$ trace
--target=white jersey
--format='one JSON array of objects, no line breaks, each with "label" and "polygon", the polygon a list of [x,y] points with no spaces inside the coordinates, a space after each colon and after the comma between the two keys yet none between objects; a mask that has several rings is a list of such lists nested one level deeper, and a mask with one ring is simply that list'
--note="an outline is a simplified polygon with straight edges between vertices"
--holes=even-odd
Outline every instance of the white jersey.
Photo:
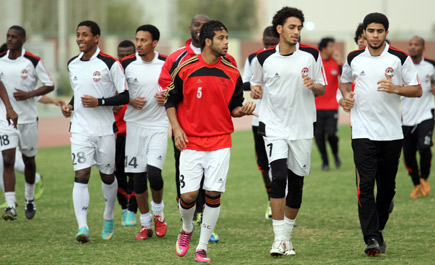
[{"label": "white jersey", "polygon": [[127,90],[127,86],[121,64],[114,58],[102,52],[98,47],[93,56],[88,60],[82,60],[83,53],[71,59],[68,63],[68,68],[71,85],[74,92],[74,109],[71,120],[71,126],[70,131],[76,133],[89,136],[101,136],[114,134],[115,122],[113,111],[113,106],[100,106],[92,108],[84,108],[81,101],[81,96],[88,95],[97,98],[107,98],[115,96],[116,92],[121,93]]},{"label": "white jersey", "polygon": [[272,137],[289,140],[309,139],[313,137],[313,124],[316,120],[316,110],[313,92],[303,85],[303,74],[309,76],[315,83],[326,84],[322,61],[319,51],[315,48],[297,43],[295,53],[287,55],[281,55],[279,52],[279,44],[276,48],[266,50],[258,54],[253,69],[253,75],[250,81],[251,85],[262,85],[263,89],[262,101],[259,112],[259,132],[268,137]]},{"label": "white jersey", "polygon": [[[0,80],[4,85],[6,89],[12,106],[19,117],[18,124],[24,124],[36,122],[38,114],[35,103],[38,100],[34,97],[20,101],[15,100],[13,94],[16,88],[27,92],[36,90],[38,79],[42,84],[44,86],[54,86],[54,83],[40,58],[27,51],[23,48],[22,51],[21,56],[15,59],[9,59],[9,51],[8,51],[0,55]],[[6,110],[2,101],[0,101],[0,121],[6,121]]]},{"label": "white jersey", "polygon": [[396,94],[377,91],[378,87],[377,81],[386,79],[386,74],[392,77],[393,84],[400,86],[404,83],[407,85],[419,85],[419,80],[413,62],[407,54],[401,51],[391,47],[386,43],[385,49],[380,56],[372,56],[367,48],[350,52],[344,65],[341,80],[342,83],[351,83],[355,80],[354,98],[355,100],[350,116],[350,120],[352,129],[352,139],[369,139],[375,141],[386,141],[403,139],[400,106],[400,96]]},{"label": "white jersey", "polygon": [[414,64],[415,67],[419,76],[423,92],[422,96],[419,98],[413,98],[401,97],[402,101],[402,124],[405,126],[414,126],[419,124],[423,121],[430,119],[433,119],[432,111],[435,107],[434,96],[431,90],[431,83],[435,81],[435,63],[434,61],[422,59],[422,61],[418,64]]},{"label": "white jersey", "polygon": [[130,56],[122,60],[122,65],[124,68],[125,74],[129,89],[130,98],[143,97],[147,101],[141,110],[134,109],[133,106],[129,105],[125,113],[124,120],[129,123],[133,123],[137,126],[155,129],[161,129],[166,132],[168,128],[169,123],[164,106],[159,106],[155,97],[156,92],[160,94],[158,82],[162,67],[166,59],[157,52],[156,51],[152,62],[144,62],[138,54]]},{"label": "white jersey", "polygon": [[[262,49],[262,50],[257,51],[250,54],[246,60],[244,67],[244,70],[242,80],[245,84],[245,82],[250,82],[251,79],[253,74],[253,70],[252,70],[254,63],[257,59],[257,53],[266,49]],[[256,99],[254,101],[256,105],[255,111],[253,112],[258,114],[260,108],[261,100],[262,99]],[[255,116],[251,116],[252,118],[252,126],[259,126],[259,118]]]}]

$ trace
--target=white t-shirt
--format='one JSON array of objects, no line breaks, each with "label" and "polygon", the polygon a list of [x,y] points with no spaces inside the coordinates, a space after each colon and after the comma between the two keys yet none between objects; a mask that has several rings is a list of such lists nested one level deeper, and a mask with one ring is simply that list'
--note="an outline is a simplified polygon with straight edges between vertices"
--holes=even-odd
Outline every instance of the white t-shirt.
[{"label": "white t-shirt", "polygon": [[391,47],[386,42],[386,47],[380,56],[372,56],[367,48],[350,52],[343,68],[341,83],[352,83],[355,79],[354,100],[355,98],[354,106],[351,111],[350,119],[352,130],[352,139],[362,139],[366,138],[375,141],[386,141],[403,139],[400,105],[400,95],[377,91],[378,87],[377,82],[386,78],[385,74],[392,74],[392,80],[393,84],[401,86],[404,82],[407,85],[419,85],[419,80],[413,62],[407,54],[403,52]]},{"label": "white t-shirt", "polygon": [[[13,94],[17,88],[26,92],[37,90],[37,83],[39,79],[43,86],[54,86],[54,83],[40,58],[27,51],[23,48],[21,56],[15,59],[9,59],[9,51],[8,51],[0,56],[0,80],[4,85],[8,94],[11,104],[18,116],[18,124],[23,124],[36,122],[38,114],[35,103],[38,100],[34,97],[20,101],[15,100]],[[2,101],[0,100],[0,121],[6,121],[6,110]]]},{"label": "white t-shirt", "polygon": [[419,124],[423,121],[430,119],[433,119],[432,112],[431,110],[435,108],[434,100],[434,96],[431,90],[431,84],[435,79],[435,62],[422,59],[422,61],[418,64],[414,64],[418,74],[421,84],[423,92],[422,96],[419,98],[413,98],[401,97],[402,109],[402,124],[405,126],[414,126]]},{"label": "white t-shirt", "polygon": [[109,98],[115,96],[116,92],[121,93],[128,89],[121,64],[114,58],[102,52],[98,47],[95,53],[88,61],[81,60],[83,53],[71,59],[68,63],[68,68],[71,85],[74,92],[74,109],[71,120],[71,126],[70,131],[76,133],[89,136],[101,136],[114,134],[114,125],[115,121],[113,113],[113,106],[100,106],[92,108],[84,108],[80,99],[84,95],[89,95],[98,98]]},{"label": "white t-shirt", "polygon": [[158,52],[155,52],[155,56],[151,62],[144,62],[138,54],[133,57],[129,57],[122,61],[129,90],[130,98],[144,97],[147,102],[141,110],[135,109],[129,104],[124,117],[125,122],[136,124],[134,125],[146,128],[161,129],[166,132],[168,128],[169,123],[164,106],[159,106],[155,97],[155,93],[160,93],[159,88],[158,81],[162,67],[167,57],[160,56]]},{"label": "white t-shirt", "polygon": [[[242,79],[244,83],[246,82],[250,82],[251,79],[253,74],[253,70],[252,70],[254,63],[257,59],[257,53],[253,52],[255,53],[250,54],[246,60],[244,67],[244,70]],[[261,99],[256,99],[254,101],[256,105],[255,111],[253,112],[258,114],[259,108],[260,110]],[[259,118],[255,116],[251,116],[252,118],[252,126],[259,126]]]},{"label": "white t-shirt", "polygon": [[289,55],[281,55],[279,52],[279,45],[274,49],[268,49],[258,54],[253,69],[253,75],[250,81],[251,85],[262,85],[263,89],[262,104],[260,105],[259,116],[260,123],[259,128],[259,133],[265,133],[265,136],[289,140],[309,139],[313,137],[313,124],[316,120],[316,110],[313,92],[303,85],[303,73],[307,74],[315,83],[326,84],[322,61],[319,51],[315,48],[297,43],[295,52]]}]

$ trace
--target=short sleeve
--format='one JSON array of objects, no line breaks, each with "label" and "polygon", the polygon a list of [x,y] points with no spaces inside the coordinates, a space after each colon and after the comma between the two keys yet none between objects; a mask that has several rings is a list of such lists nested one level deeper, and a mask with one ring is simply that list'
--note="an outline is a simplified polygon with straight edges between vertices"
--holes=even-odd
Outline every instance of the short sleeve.
[{"label": "short sleeve", "polygon": [[47,70],[45,66],[42,61],[43,60],[40,60],[37,65],[35,69],[38,80],[45,86],[54,86],[54,83]]},{"label": "short sleeve", "polygon": [[183,100],[183,81],[181,77],[179,76],[181,72],[177,70],[179,69],[174,70],[177,72],[169,86],[167,86],[167,89],[165,95],[165,108],[167,109],[173,107],[177,107],[179,103]]},{"label": "short sleeve", "polygon": [[420,85],[420,80],[419,80],[417,72],[413,63],[409,55],[402,66],[402,77],[403,81],[406,86],[419,85]]},{"label": "short sleeve", "polygon": [[251,85],[262,85],[263,83],[263,69],[258,60],[256,56],[255,60],[254,58],[251,63],[252,75],[250,82]]},{"label": "short sleeve", "polygon": [[119,61],[116,61],[112,66],[110,70],[111,77],[113,82],[116,89],[119,94],[125,91],[126,90],[128,90],[126,81],[124,73],[121,65]]},{"label": "short sleeve", "polygon": [[249,59],[248,57],[245,62],[243,76],[242,81],[245,82],[249,82],[252,76],[251,62],[250,64]]},{"label": "short sleeve", "polygon": [[327,85],[326,75],[325,74],[322,59],[320,53],[319,54],[317,60],[315,63],[314,68],[313,77],[314,83],[319,83],[323,85]]},{"label": "short sleeve", "polygon": [[352,75],[352,70],[347,60],[346,61],[343,67],[341,78],[341,82],[344,83],[351,83],[355,80],[354,79]]}]

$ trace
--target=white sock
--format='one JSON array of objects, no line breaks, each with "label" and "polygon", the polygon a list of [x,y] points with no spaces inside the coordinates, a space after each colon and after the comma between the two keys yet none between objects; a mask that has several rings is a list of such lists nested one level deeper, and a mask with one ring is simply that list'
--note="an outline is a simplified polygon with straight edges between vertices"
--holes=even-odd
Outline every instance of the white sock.
[{"label": "white sock", "polygon": [[73,191],[73,201],[75,213],[79,229],[82,227],[86,227],[88,230],[87,219],[87,212],[89,205],[90,197],[89,195],[88,184],[79,183],[75,182],[74,184]]},{"label": "white sock", "polygon": [[184,209],[180,204],[179,206],[179,210],[183,223],[183,230],[190,233],[191,232],[193,231],[193,218],[195,211],[195,205],[192,207],[188,209]]},{"label": "white sock", "polygon": [[198,246],[197,246],[196,250],[203,249],[207,251],[207,248],[209,240],[218,220],[220,212],[220,206],[218,207],[210,207],[206,205],[203,211],[201,228],[201,232]]},{"label": "white sock", "polygon": [[5,192],[5,198],[7,205],[7,207],[11,208],[15,208],[15,200],[16,202],[15,192]]},{"label": "white sock", "polygon": [[34,200],[35,182],[34,184],[30,184],[26,182],[25,183],[25,198],[27,201]]},{"label": "white sock", "polygon": [[284,217],[285,226],[285,230],[284,235],[285,233],[286,240],[290,240],[291,238],[291,233],[293,229],[294,225],[296,221],[296,219],[290,219],[286,217]]},{"label": "white sock", "polygon": [[151,201],[151,203],[153,215],[156,215],[163,216],[164,203],[162,200],[162,202],[158,204],[153,201]]},{"label": "white sock", "polygon": [[41,179],[41,177],[39,173],[37,171],[35,174],[35,184],[39,182]]},{"label": "white sock", "polygon": [[150,212],[144,214],[140,214],[140,218],[141,226],[145,226],[149,228],[150,230],[152,227],[152,216]]},{"label": "white sock", "polygon": [[114,211],[117,195],[118,183],[116,178],[115,177],[113,183],[108,185],[103,182],[102,183],[102,189],[105,200],[105,204],[104,219],[107,220],[113,220],[114,218]]},{"label": "white sock", "polygon": [[272,220],[273,224],[273,230],[275,237],[274,241],[275,240],[287,240],[285,236],[285,221],[283,220],[274,220],[274,219]]}]

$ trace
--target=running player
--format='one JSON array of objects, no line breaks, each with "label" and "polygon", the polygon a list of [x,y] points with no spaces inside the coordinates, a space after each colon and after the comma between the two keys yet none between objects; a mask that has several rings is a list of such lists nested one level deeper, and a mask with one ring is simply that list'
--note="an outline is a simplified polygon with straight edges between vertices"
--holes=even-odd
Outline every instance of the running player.
[{"label": "running player", "polygon": [[[363,32],[368,44],[367,48],[354,51],[348,54],[341,78],[341,89],[344,100],[344,110],[351,111],[352,143],[356,173],[359,217],[364,239],[366,244],[365,253],[370,256],[385,252],[386,246],[382,233],[389,217],[389,209],[395,193],[395,181],[402,144],[403,134],[401,129],[400,96],[413,97],[421,97],[422,91],[414,65],[407,54],[390,46],[385,40],[388,34],[389,23],[387,17],[380,13],[370,13],[364,19],[363,24],[364,28]],[[377,185],[377,195],[375,200],[374,191],[375,181]],[[355,91],[352,91],[352,83],[356,78]]]},{"label": "running player", "polygon": [[188,250],[194,227],[192,223],[195,210],[195,205],[203,176],[204,178],[203,184],[206,204],[203,213],[199,243],[196,250],[195,259],[199,262],[211,262],[207,255],[207,247],[209,239],[219,216],[221,195],[225,190],[225,186],[229,164],[231,141],[231,134],[234,130],[231,117],[239,117],[252,114],[256,103],[250,102],[243,105],[243,85],[240,74],[232,64],[221,57],[227,54],[228,46],[228,32],[225,26],[219,21],[209,21],[202,26],[200,36],[201,54],[186,61],[173,71],[173,80],[166,93],[166,110],[174,132],[175,147],[180,150],[180,186],[181,196],[179,204],[179,209],[183,223],[183,227],[177,240],[175,249],[178,256],[184,256]]},{"label": "running player", "polygon": [[81,53],[71,59],[68,63],[68,69],[72,88],[74,92],[74,96],[68,105],[61,107],[64,117],[71,117],[71,152],[75,175],[73,191],[73,202],[79,230],[75,237],[77,241],[85,243],[91,239],[87,222],[87,212],[89,205],[89,197],[88,184],[92,166],[98,167],[102,182],[102,189],[105,200],[105,205],[102,236],[103,241],[112,239],[114,232],[114,209],[117,191],[117,182],[114,176],[115,152],[115,134],[116,128],[112,107],[129,103],[129,96],[124,75],[121,64],[114,58],[100,51],[98,45],[100,38],[100,28],[94,21],[83,21],[78,24],[76,34],[76,41]]},{"label": "running player", "polygon": [[[406,167],[414,185],[414,188],[410,194],[410,198],[415,199],[420,197],[420,195],[427,196],[430,191],[430,186],[428,180],[430,173],[432,154],[431,148],[433,144],[432,136],[434,127],[434,119],[432,111],[435,107],[434,101],[435,81],[435,62],[422,57],[425,49],[425,42],[423,38],[416,36],[409,41],[408,51],[420,78],[423,93],[420,98],[402,98],[402,127],[404,136],[403,147],[404,160]],[[416,157],[416,156],[418,150],[420,158],[420,169]]]},{"label": "running player", "polygon": [[[155,51],[160,37],[160,31],[153,25],[142,25],[136,29],[136,38],[137,54],[125,57],[122,61],[131,96],[128,108],[124,116],[127,126],[127,130],[125,154],[125,171],[132,174],[134,181],[134,190],[140,212],[141,228],[135,239],[144,241],[153,235],[152,220],[154,218],[155,232],[158,237],[162,237],[166,234],[167,226],[164,216],[163,185],[162,170],[166,156],[167,146],[168,120],[164,106],[158,106],[157,97],[162,93],[158,85],[158,79],[166,57]],[[149,182],[152,197],[151,206],[153,215],[149,212],[147,177]]]},{"label": "running player", "polygon": [[364,28],[362,23],[360,23],[357,28],[355,33],[354,40],[357,45],[358,45],[358,49],[361,49],[366,47],[367,45],[367,41],[363,33]]},{"label": "running player", "polygon": [[[7,125],[5,118],[4,108],[0,108],[0,129],[2,141],[1,149],[3,154],[5,197],[7,205],[3,217],[6,220],[15,220],[17,216],[15,208],[15,172],[14,170],[16,147],[20,148],[25,166],[24,174],[25,176],[25,214],[27,219],[32,219],[36,212],[36,207],[34,201],[36,167],[35,158],[38,149],[37,146],[38,132],[37,123],[37,112],[35,104],[35,97],[51,92],[54,88],[54,84],[45,67],[40,58],[23,49],[23,45],[26,41],[26,32],[21,26],[11,26],[7,33],[7,45],[8,51],[0,54],[0,81],[2,81],[8,93],[10,101],[19,117],[17,129]],[[42,87],[36,88],[38,80],[42,83]]]},{"label": "running player", "polygon": [[[262,175],[266,190],[268,199],[265,216],[266,219],[272,219],[272,213],[270,205],[270,200],[271,182],[269,174],[269,165],[265,148],[263,137],[257,133],[259,121],[257,117],[253,116],[252,119],[252,129],[254,137],[254,143],[256,158],[257,165]],[[256,58],[258,53],[263,51],[278,44],[279,39],[273,35],[271,26],[267,26],[263,32],[263,36],[262,40],[264,48],[256,51],[250,54],[246,60],[242,79],[244,83],[245,90],[250,90],[250,86],[249,82],[252,76],[252,71],[253,63]],[[262,99],[255,99],[256,106],[255,113],[258,113],[259,107]]]},{"label": "running player", "polygon": [[326,147],[325,138],[328,140],[334,157],[335,165],[338,169],[341,165],[341,162],[338,151],[338,145],[339,139],[337,134],[338,124],[338,104],[336,98],[337,92],[339,88],[339,78],[341,71],[339,64],[332,58],[335,48],[335,40],[329,37],[321,39],[318,48],[321,54],[323,65],[328,83],[326,86],[326,91],[324,95],[315,98],[317,118],[315,125],[315,140],[318,148],[321,155],[322,163],[321,169],[324,171],[329,171],[329,161]]},{"label": "running player", "polygon": [[[271,256],[292,255],[296,254],[291,241],[291,234],[302,200],[302,194],[304,178],[310,171],[310,160],[313,132],[313,124],[316,119],[316,113],[314,97],[325,93],[325,83],[322,62],[319,51],[315,48],[299,43],[299,39],[304,21],[304,16],[301,10],[290,7],[284,7],[275,14],[272,22],[273,26],[272,31],[280,40],[276,48],[261,52],[257,56],[251,81],[251,94],[256,98],[262,98],[259,113],[260,120],[259,127],[259,133],[263,135],[272,175],[271,205],[272,209],[273,229],[275,236],[270,252]],[[287,198],[285,196],[286,182],[288,182]]]},{"label": "running player", "polygon": [[[137,204],[134,192],[134,182],[133,177],[126,175],[124,169],[126,125],[124,119],[125,112],[127,109],[127,104],[122,106],[114,106],[115,121],[118,129],[116,133],[116,140],[115,173],[118,183],[118,188],[117,197],[122,209],[122,215],[121,226],[132,226],[136,225],[136,220]],[[117,49],[118,59],[120,62],[123,58],[135,53],[136,49],[134,43],[129,40],[125,40],[120,42]]]}]

